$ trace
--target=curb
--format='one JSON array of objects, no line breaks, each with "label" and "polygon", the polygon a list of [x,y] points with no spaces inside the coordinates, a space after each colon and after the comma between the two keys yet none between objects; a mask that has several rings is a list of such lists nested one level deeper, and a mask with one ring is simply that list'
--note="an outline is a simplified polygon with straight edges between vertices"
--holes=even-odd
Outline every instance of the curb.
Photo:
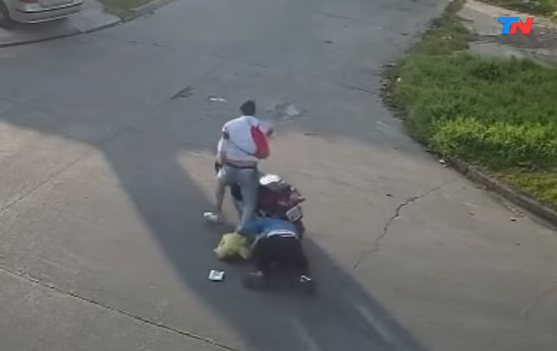
[{"label": "curb", "polygon": [[155,10],[172,2],[176,0],[156,0],[131,10],[132,14],[124,19],[120,22],[127,22],[138,18],[151,13],[155,11]]},{"label": "curb", "polygon": [[448,158],[446,161],[450,166],[464,175],[471,180],[483,185],[488,189],[502,196],[517,205],[527,210],[552,224],[557,226],[557,211],[554,210],[532,198],[513,189],[504,183],[493,178],[487,175],[476,168],[461,160]]},{"label": "curb", "polygon": [[126,23],[151,13],[157,9],[174,1],[175,0],[156,0],[154,1],[139,7],[130,10],[130,15],[123,17],[114,16],[114,20],[103,24],[84,29],[74,29],[65,33],[61,33],[46,37],[23,39],[19,41],[0,43],[0,48],[20,46],[45,42],[65,38],[71,37],[83,34],[88,34],[112,27],[113,27],[122,23]]}]

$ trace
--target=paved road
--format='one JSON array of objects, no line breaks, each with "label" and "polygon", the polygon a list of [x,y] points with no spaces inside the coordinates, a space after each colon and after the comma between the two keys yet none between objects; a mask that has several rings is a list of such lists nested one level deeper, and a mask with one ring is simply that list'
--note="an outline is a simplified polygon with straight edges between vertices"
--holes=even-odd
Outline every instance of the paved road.
[{"label": "paved road", "polygon": [[[0,349],[14,351],[247,350],[516,351],[556,349],[557,244],[552,229],[513,213],[479,189],[430,158],[404,134],[396,119],[381,105],[378,95],[380,67],[402,53],[418,30],[445,5],[442,1],[362,0],[180,0],[149,17],[95,34],[0,51]],[[228,266],[216,261],[210,251],[219,240],[219,229],[205,226],[199,214],[210,205],[212,150],[221,123],[234,115],[237,107],[246,97],[254,97],[268,116],[282,104],[293,104],[301,115],[276,120],[280,127],[266,170],[276,170],[300,186],[307,196],[308,249],[322,293],[314,300],[278,293],[262,295],[242,290],[239,280],[247,266]],[[225,268],[227,280],[219,285],[205,280],[209,269]],[[208,96],[226,97],[227,103],[209,102]]]}]

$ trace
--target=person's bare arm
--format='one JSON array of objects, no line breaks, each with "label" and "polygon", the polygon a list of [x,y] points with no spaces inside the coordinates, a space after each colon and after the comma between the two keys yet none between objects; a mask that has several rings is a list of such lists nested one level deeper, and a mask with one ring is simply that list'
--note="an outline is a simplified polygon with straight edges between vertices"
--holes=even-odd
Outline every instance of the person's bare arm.
[{"label": "person's bare arm", "polygon": [[219,141],[217,149],[217,156],[218,160],[221,164],[226,161],[227,156],[225,151],[229,148],[228,147],[227,143],[229,143],[229,136],[228,131],[227,133],[225,129],[223,129],[222,136],[220,140]]}]

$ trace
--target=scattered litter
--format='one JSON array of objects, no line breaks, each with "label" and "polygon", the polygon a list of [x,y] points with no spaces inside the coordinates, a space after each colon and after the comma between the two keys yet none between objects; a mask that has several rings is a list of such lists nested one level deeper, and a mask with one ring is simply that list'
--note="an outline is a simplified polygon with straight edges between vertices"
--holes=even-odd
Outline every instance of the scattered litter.
[{"label": "scattered litter", "polygon": [[211,270],[208,277],[209,280],[214,282],[218,282],[223,281],[225,273],[224,271],[215,270]]},{"label": "scattered litter", "polygon": [[208,98],[210,102],[225,103],[228,101],[226,99],[221,97],[209,96],[209,98]]},{"label": "scattered litter", "polygon": [[402,77],[398,77],[396,81],[398,83],[400,83],[402,79],[400,78]]},{"label": "scattered litter", "polygon": [[239,257],[244,259],[248,259],[251,255],[251,251],[249,243],[247,238],[239,234],[235,233],[228,233],[223,235],[217,247],[214,251],[218,259],[222,260],[233,259]]},{"label": "scattered litter", "polygon": [[300,114],[300,110],[299,112],[293,105],[289,105],[286,110],[286,115],[290,117],[297,116]]},{"label": "scattered litter", "polygon": [[289,119],[301,117],[306,111],[302,111],[297,108],[293,105],[288,103],[279,103],[272,106],[265,110],[274,112],[274,118],[281,119]]},{"label": "scattered litter", "polygon": [[444,166],[446,166],[446,161],[444,159],[440,159],[439,162],[441,164]]}]

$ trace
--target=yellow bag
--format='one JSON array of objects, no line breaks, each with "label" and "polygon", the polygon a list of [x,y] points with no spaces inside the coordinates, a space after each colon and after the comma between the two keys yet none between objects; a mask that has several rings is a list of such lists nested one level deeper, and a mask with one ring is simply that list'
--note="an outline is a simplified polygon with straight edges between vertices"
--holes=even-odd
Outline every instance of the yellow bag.
[{"label": "yellow bag", "polygon": [[240,257],[246,260],[250,258],[251,254],[251,249],[247,238],[237,233],[233,232],[234,233],[228,233],[223,235],[221,240],[218,245],[214,250],[215,253],[218,259],[222,260]]}]

